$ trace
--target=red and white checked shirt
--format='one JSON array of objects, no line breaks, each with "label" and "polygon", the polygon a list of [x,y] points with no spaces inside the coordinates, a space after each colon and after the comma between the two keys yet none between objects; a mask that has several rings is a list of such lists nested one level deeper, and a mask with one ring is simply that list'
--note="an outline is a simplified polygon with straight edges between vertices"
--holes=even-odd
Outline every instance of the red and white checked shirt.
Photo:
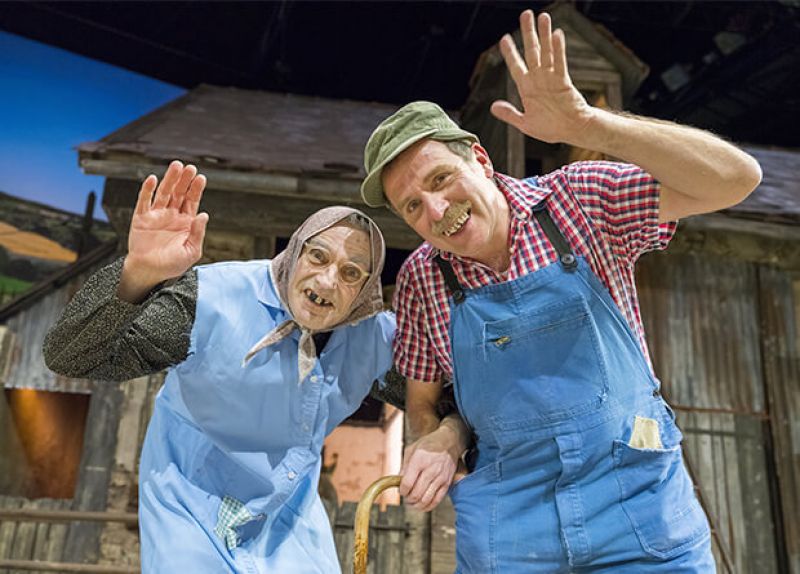
[{"label": "red and white checked shirt", "polygon": [[441,376],[452,377],[452,362],[448,329],[450,320],[449,293],[440,270],[432,259],[438,254],[450,262],[461,285],[470,289],[512,280],[556,262],[558,255],[532,214],[532,207],[546,196],[549,213],[577,255],[584,256],[595,274],[607,288],[637,337],[647,360],[649,359],[634,281],[634,263],[644,252],[666,248],[676,228],[676,222],[659,224],[658,215],[660,183],[638,166],[613,162],[591,161],[573,163],[547,175],[522,181],[496,173],[495,182],[508,201],[511,218],[509,239],[511,262],[506,273],[500,274],[480,263],[444,252],[424,243],[408,257],[398,274],[394,305],[397,315],[397,332],[394,343],[394,358],[399,372],[409,378],[427,382],[437,381]]}]

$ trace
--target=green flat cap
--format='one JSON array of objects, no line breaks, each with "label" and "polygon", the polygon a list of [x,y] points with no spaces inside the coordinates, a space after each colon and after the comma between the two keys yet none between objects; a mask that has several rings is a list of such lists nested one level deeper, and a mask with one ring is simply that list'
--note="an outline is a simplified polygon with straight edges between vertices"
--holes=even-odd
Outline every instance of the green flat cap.
[{"label": "green flat cap", "polygon": [[386,119],[374,130],[365,147],[364,162],[367,175],[361,186],[362,199],[369,207],[380,207],[387,204],[381,179],[382,169],[410,146],[424,138],[428,138],[440,141],[468,140],[472,143],[478,143],[480,139],[475,135],[462,129],[436,104],[425,101],[417,101],[406,105]]}]

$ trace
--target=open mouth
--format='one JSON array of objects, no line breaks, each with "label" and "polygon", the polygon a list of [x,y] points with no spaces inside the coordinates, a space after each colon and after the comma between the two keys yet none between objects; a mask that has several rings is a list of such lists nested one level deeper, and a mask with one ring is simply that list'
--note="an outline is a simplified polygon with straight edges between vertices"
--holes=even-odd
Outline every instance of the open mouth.
[{"label": "open mouth", "polygon": [[442,233],[445,237],[449,237],[461,230],[462,226],[469,220],[472,211],[468,208],[460,214]]},{"label": "open mouth", "polygon": [[308,288],[303,291],[303,292],[308,299],[313,303],[318,306],[325,307],[332,307],[333,303],[323,298],[310,289]]}]

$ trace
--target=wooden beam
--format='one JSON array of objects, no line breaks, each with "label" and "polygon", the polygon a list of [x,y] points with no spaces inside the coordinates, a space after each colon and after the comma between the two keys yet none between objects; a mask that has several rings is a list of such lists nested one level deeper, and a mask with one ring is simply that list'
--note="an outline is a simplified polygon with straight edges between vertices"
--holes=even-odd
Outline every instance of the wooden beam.
[{"label": "wooden beam", "polygon": [[[210,214],[209,233],[216,231],[258,236],[289,237],[308,216],[320,209],[337,203],[302,196],[284,197],[215,188],[206,189],[200,209]],[[103,207],[119,235],[126,235],[139,186],[138,182],[107,178],[103,196]],[[371,217],[381,229],[388,247],[409,250],[416,248],[422,241],[401,219],[384,208],[374,209],[365,206],[359,202],[338,202],[361,210]]]},{"label": "wooden beam", "polygon": [[136,567],[90,564],[71,563],[61,562],[50,562],[34,560],[18,560],[0,559],[0,568],[4,568],[20,570],[57,572],[68,573],[93,573],[116,574],[139,574],[140,569]]}]

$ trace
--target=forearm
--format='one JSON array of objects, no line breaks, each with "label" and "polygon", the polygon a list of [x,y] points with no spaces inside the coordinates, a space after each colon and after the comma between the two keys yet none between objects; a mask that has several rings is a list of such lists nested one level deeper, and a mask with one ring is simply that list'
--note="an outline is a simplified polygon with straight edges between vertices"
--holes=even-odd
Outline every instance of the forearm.
[{"label": "forearm", "polygon": [[591,119],[570,144],[600,152],[639,166],[656,178],[661,184],[686,197],[714,202],[717,209],[736,203],[745,197],[758,185],[761,177],[760,167],[753,158],[741,150],[706,131],[653,119],[595,109]]},{"label": "forearm", "polygon": [[137,264],[133,257],[129,256],[124,261],[121,274],[116,289],[116,295],[119,300],[129,303],[136,304],[141,303],[154,288],[171,277],[163,277],[149,273],[145,266]]},{"label": "forearm", "polygon": [[457,460],[469,444],[470,431],[457,412],[442,418],[438,415],[436,407],[441,394],[442,382],[426,383],[410,379],[407,383],[406,413],[411,440],[416,440],[435,432],[453,459]]},{"label": "forearm", "polygon": [[121,259],[94,274],[67,306],[58,322],[50,330],[42,347],[46,364],[54,371],[69,377],[114,380],[124,380],[159,371],[184,359],[189,349],[189,333],[194,320],[194,309],[196,294],[196,278],[189,274],[182,282],[164,290],[143,305],[135,305],[121,300],[115,296],[123,264]]},{"label": "forearm", "polygon": [[436,411],[435,404],[425,401],[413,400],[409,395],[406,400],[407,407],[406,414],[408,421],[408,426],[412,441],[416,440],[438,429],[442,421]]},{"label": "forearm", "polygon": [[452,413],[440,421],[439,428],[451,433],[453,442],[452,451],[460,457],[463,452],[470,446],[471,435],[471,431],[458,413]]}]

